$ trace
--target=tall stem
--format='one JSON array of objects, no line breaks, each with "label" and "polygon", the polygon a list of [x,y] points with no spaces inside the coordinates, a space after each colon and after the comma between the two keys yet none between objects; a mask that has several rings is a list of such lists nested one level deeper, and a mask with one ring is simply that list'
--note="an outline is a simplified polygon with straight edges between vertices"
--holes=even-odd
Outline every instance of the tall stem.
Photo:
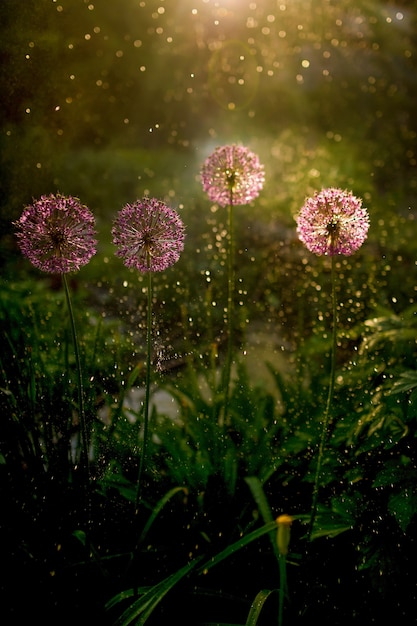
[{"label": "tall stem", "polygon": [[287,587],[286,556],[279,554],[279,571],[280,575],[279,592],[279,597],[278,620],[278,626],[283,626],[283,616],[285,595]]},{"label": "tall stem", "polygon": [[68,283],[65,273],[62,273],[62,280],[64,287],[69,315],[75,355],[77,376],[78,401],[79,415],[81,430],[81,466],[86,476],[87,484],[89,479],[88,443],[88,439],[85,413],[84,402],[84,395],[82,369],[77,335],[75,321]]},{"label": "tall stem", "polygon": [[337,307],[335,283],[335,256],[331,255],[331,287],[332,309],[332,332],[331,361],[330,376],[327,400],[320,439],[317,463],[313,492],[313,496],[308,537],[311,538],[317,512],[318,496],[320,484],[320,475],[326,441],[330,415],[330,410],[333,397],[335,380],[337,339]]},{"label": "tall stem", "polygon": [[227,417],[230,392],[230,383],[232,363],[233,347],[234,311],[235,272],[234,267],[234,249],[235,245],[234,240],[233,205],[233,193],[231,189],[230,194],[230,203],[228,206],[228,229],[229,233],[228,242],[227,260],[228,266],[228,285],[227,308],[227,348],[226,359],[223,382],[224,394],[224,421],[227,422]]},{"label": "tall stem", "polygon": [[[146,351],[146,369],[145,392],[144,415],[143,440],[142,451],[140,458],[138,476],[136,499],[136,513],[138,513],[142,491],[142,478],[148,442],[149,415],[150,393],[151,365],[151,338],[152,316],[152,273],[150,269],[147,273],[148,281],[147,291],[148,295],[147,306],[147,328]],[[150,266],[150,258],[148,258],[148,266]]]}]

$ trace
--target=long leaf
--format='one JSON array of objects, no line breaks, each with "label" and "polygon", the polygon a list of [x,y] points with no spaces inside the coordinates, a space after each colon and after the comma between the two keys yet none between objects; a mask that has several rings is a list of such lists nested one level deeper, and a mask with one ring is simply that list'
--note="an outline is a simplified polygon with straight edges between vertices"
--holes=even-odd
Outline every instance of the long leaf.
[{"label": "long leaf", "polygon": [[245,626],[256,626],[261,612],[266,601],[271,595],[276,593],[276,590],[261,590],[256,596],[252,604]]},{"label": "long leaf", "polygon": [[[262,518],[265,523],[269,523],[273,522],[273,516],[262,485],[259,479],[255,476],[245,477],[245,481],[248,485],[261,514]],[[270,538],[273,550],[278,562],[279,562],[279,555],[276,540],[276,532],[270,532]]]},{"label": "long leaf", "polygon": [[[203,554],[189,563],[185,566],[156,585],[152,587],[126,609],[116,622],[114,626],[128,626],[134,622],[137,626],[141,626],[145,623],[164,596],[183,578],[193,571],[193,570],[203,558]],[[273,521],[248,534],[226,548],[215,556],[211,558],[198,568],[197,574],[206,574],[208,570],[217,565],[225,559],[252,542],[276,529],[276,522]],[[125,591],[109,601],[105,608],[109,608],[121,600],[132,595],[132,591]]]},{"label": "long leaf", "polygon": [[389,393],[392,395],[408,391],[417,387],[417,372],[414,370],[408,370],[403,372],[402,372],[398,379],[394,381],[393,385]]},{"label": "long leaf", "polygon": [[[144,625],[157,606],[165,596],[179,581],[190,573],[202,559],[202,557],[198,557],[156,585],[152,587],[128,607],[115,623],[114,626],[128,626],[134,623],[138,626]],[[114,604],[113,599],[105,606],[108,608]]]},{"label": "long leaf", "polygon": [[145,537],[156,518],[160,512],[168,502],[174,495],[180,491],[186,493],[187,489],[184,487],[179,486],[171,489],[161,498],[153,509],[151,514],[146,523],[143,529],[139,539],[139,543],[141,543]]},{"label": "long leaf", "polygon": [[203,573],[204,574],[210,569],[242,548],[266,534],[277,528],[276,522],[273,521],[239,539],[239,540],[232,544],[205,563],[197,570],[199,574]]}]

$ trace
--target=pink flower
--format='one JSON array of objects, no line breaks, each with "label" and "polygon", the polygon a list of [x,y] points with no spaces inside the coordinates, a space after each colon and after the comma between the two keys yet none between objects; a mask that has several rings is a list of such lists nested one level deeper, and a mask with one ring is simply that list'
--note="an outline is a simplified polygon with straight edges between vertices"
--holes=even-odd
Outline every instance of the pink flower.
[{"label": "pink flower", "polygon": [[76,198],[50,194],[41,198],[25,208],[20,218],[14,224],[18,230],[16,234],[21,251],[30,261],[34,266],[45,272],[54,273],[66,273],[79,270],[81,266],[85,265],[96,252],[97,243],[94,230],[95,220],[91,211]]},{"label": "pink flower", "polygon": [[264,169],[257,155],[244,146],[228,145],[217,148],[207,159],[203,165],[201,172],[202,185],[210,200],[222,206],[248,204],[257,197],[262,189],[265,180]]},{"label": "pink flower", "polygon": [[184,247],[185,230],[183,224],[176,211],[168,207],[165,203],[154,198],[145,198],[132,204],[127,204],[120,210],[112,228],[113,242],[118,248],[116,255],[123,259],[125,266],[137,269],[143,272],[152,271],[162,271],[177,262]]},{"label": "pink flower", "polygon": [[366,239],[369,227],[369,218],[367,209],[362,207],[362,199],[355,197],[352,193],[335,188],[325,188],[306,200],[297,218],[297,231],[300,239],[310,251],[318,255],[335,255],[340,254],[348,256],[357,251]]}]

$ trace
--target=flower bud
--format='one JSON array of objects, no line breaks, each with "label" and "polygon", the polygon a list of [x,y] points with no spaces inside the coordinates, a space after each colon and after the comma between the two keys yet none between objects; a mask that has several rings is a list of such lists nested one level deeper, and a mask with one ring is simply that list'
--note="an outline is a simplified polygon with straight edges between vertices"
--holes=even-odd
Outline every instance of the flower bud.
[{"label": "flower bud", "polygon": [[288,552],[288,548],[290,540],[291,526],[293,519],[292,517],[286,514],[282,514],[275,520],[278,526],[277,535],[277,543],[279,554],[282,556],[286,556]]}]

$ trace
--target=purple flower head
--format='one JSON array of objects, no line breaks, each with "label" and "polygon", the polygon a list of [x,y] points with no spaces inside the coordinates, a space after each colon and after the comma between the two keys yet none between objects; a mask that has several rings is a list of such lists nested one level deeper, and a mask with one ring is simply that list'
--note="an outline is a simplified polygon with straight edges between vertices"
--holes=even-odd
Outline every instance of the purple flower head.
[{"label": "purple flower head", "polygon": [[162,271],[177,262],[184,247],[185,229],[183,224],[176,211],[168,207],[165,203],[154,198],[144,198],[131,204],[126,204],[119,212],[112,228],[113,242],[118,248],[115,254],[123,259],[125,266],[137,269],[143,272],[152,271]]},{"label": "purple flower head", "polygon": [[13,225],[18,229],[16,234],[21,251],[30,261],[34,266],[45,272],[52,273],[66,273],[78,270],[87,263],[96,252],[97,243],[94,230],[95,220],[91,211],[76,198],[50,194],[41,198],[25,208],[20,218]]},{"label": "purple flower head", "polygon": [[362,199],[355,197],[352,193],[335,188],[325,188],[306,200],[297,218],[297,231],[300,239],[310,251],[318,255],[335,255],[339,254],[348,256],[357,251],[366,239],[369,227],[369,218],[367,209],[362,207]]},{"label": "purple flower head", "polygon": [[265,181],[264,168],[257,155],[244,146],[232,145],[217,147],[204,163],[201,172],[202,185],[210,200],[222,206],[233,205],[244,205],[249,203],[259,195]]}]

